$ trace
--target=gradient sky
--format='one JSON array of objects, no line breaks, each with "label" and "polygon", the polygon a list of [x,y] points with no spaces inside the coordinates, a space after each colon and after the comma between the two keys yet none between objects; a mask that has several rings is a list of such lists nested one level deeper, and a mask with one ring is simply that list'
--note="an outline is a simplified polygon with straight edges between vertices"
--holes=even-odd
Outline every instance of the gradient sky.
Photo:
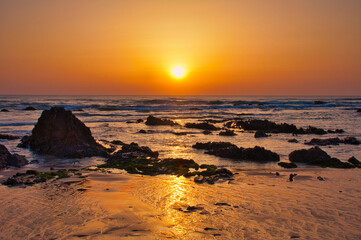
[{"label": "gradient sky", "polygon": [[[223,0],[171,0],[94,1],[90,0],[35,0],[0,0],[0,94],[197,94],[270,95],[361,95],[361,0],[252,0],[247,1]],[[175,80],[168,73],[174,65],[183,65],[189,73],[184,79]]]}]

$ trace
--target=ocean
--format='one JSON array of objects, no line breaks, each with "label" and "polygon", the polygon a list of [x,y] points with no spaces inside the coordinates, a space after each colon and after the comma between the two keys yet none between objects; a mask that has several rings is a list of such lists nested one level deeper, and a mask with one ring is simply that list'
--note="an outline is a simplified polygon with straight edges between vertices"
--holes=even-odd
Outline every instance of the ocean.
[{"label": "ocean", "polygon": [[[288,161],[288,154],[294,150],[311,148],[303,143],[313,138],[354,137],[361,139],[361,113],[356,111],[361,108],[361,97],[325,96],[221,96],[4,96],[0,98],[0,109],[6,109],[10,112],[0,112],[0,133],[21,136],[30,134],[42,111],[54,106],[62,106],[71,111],[90,128],[95,139],[106,146],[108,141],[119,140],[125,143],[135,142],[159,152],[161,159],[166,157],[192,159],[199,163],[212,164],[224,167],[259,168],[267,168],[276,169],[280,167],[275,163],[262,164],[249,162],[235,162],[231,160],[205,154],[203,150],[192,149],[192,145],[197,142],[220,141],[230,142],[242,147],[249,147],[260,146],[280,154],[281,161]],[[306,128],[310,126],[326,129],[343,129],[345,133],[320,135],[300,135],[295,137],[290,134],[274,134],[270,137],[256,139],[253,132],[244,132],[236,129],[237,136],[220,136],[217,130],[210,135],[203,135],[202,130],[185,128],[181,125],[190,122],[199,122],[206,119],[220,120],[227,119],[265,119],[279,123],[287,123]],[[18,140],[0,140],[0,143],[6,146],[10,152],[24,155],[30,160],[39,160],[39,167],[70,165],[79,166],[88,166],[103,162],[103,158],[95,157],[74,161],[74,159],[58,159],[48,156],[39,156],[26,149],[17,148]],[[361,153],[360,146],[341,144],[341,145],[320,147],[330,155],[344,161],[353,156],[361,160]],[[178,126],[148,126],[143,123],[135,123],[139,119],[145,120],[149,115],[168,118],[182,124]],[[25,111],[24,107],[33,106],[36,111]],[[297,138],[298,143],[289,143],[288,139]],[[140,129],[147,130],[146,134],[138,133]],[[216,126],[222,127],[224,123],[215,123]]]}]

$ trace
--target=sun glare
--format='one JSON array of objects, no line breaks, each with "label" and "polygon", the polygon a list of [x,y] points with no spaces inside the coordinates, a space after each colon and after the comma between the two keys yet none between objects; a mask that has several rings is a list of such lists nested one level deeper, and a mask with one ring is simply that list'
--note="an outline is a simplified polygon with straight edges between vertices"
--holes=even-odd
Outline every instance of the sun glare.
[{"label": "sun glare", "polygon": [[180,79],[184,77],[185,77],[186,73],[186,71],[184,67],[180,66],[176,66],[172,68],[170,73],[172,77],[176,79]]}]

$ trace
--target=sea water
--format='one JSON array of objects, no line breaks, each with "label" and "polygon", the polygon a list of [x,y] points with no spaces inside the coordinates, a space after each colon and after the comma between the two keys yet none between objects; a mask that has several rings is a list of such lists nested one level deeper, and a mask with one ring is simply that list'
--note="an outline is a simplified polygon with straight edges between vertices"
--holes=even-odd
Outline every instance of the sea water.
[{"label": "sea water", "polygon": [[[288,161],[288,154],[297,149],[307,149],[311,147],[303,143],[314,138],[326,138],[337,137],[342,138],[350,136],[361,139],[361,113],[356,111],[361,107],[361,97],[294,96],[151,96],[0,96],[0,109],[6,109],[10,112],[0,112],[0,133],[21,136],[30,134],[43,110],[49,109],[53,106],[62,106],[71,111],[90,128],[95,139],[106,145],[108,141],[119,140],[125,143],[135,142],[159,152],[161,158],[171,157],[192,159],[200,163],[211,164],[227,167],[262,168],[278,168],[276,163],[259,164],[250,162],[238,162],[205,154],[203,150],[192,149],[192,145],[197,142],[220,141],[230,142],[242,147],[249,147],[260,146],[279,154],[282,161]],[[256,139],[253,132],[247,132],[236,130],[236,136],[218,136],[219,131],[215,131],[210,135],[204,135],[202,130],[196,129],[188,129],[182,126],[186,123],[197,122],[207,119],[221,120],[236,119],[265,119],[279,123],[295,124],[298,128],[312,126],[325,129],[342,129],[346,132],[340,134],[310,135],[274,134],[270,137]],[[39,160],[38,166],[61,166],[65,165],[86,166],[103,162],[103,158],[96,157],[83,159],[78,161],[73,159],[59,159],[48,156],[38,156],[27,149],[17,148],[18,140],[0,140],[11,152],[25,155],[30,160]],[[361,153],[360,146],[340,144],[341,145],[320,147],[330,155],[344,161],[353,156],[361,160]],[[148,126],[143,123],[135,123],[139,119],[145,120],[150,115],[161,117],[165,117],[178,122],[181,126]],[[27,106],[36,107],[36,111],[24,111]],[[296,138],[299,142],[294,144],[287,141],[292,138]],[[150,132],[145,134],[137,133],[142,129]],[[222,127],[224,123],[217,123],[216,126]],[[186,135],[177,135],[173,133],[182,133]]]}]

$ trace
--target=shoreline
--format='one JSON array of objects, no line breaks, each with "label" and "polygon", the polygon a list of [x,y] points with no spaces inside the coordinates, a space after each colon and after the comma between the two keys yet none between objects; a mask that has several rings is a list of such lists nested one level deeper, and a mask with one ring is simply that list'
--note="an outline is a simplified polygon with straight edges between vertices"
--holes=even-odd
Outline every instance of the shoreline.
[{"label": "shoreline", "polygon": [[[15,239],[30,238],[50,239],[54,237],[58,239],[182,239],[285,239],[289,238],[312,239],[326,238],[331,239],[356,239],[361,237],[361,214],[355,209],[360,209],[361,187],[357,184],[361,174],[359,169],[348,170],[314,168],[312,169],[295,169],[278,171],[280,176],[274,175],[275,169],[249,170],[231,169],[238,173],[232,182],[220,181],[213,185],[194,183],[191,179],[167,175],[150,176],[134,175],[122,172],[120,173],[82,172],[89,176],[81,180],[72,178],[56,180],[24,188],[0,186],[1,197],[4,213],[0,218],[2,228],[0,238],[11,236]],[[290,172],[297,172],[294,182],[287,181]],[[324,181],[316,180],[319,175],[323,177]]]}]

